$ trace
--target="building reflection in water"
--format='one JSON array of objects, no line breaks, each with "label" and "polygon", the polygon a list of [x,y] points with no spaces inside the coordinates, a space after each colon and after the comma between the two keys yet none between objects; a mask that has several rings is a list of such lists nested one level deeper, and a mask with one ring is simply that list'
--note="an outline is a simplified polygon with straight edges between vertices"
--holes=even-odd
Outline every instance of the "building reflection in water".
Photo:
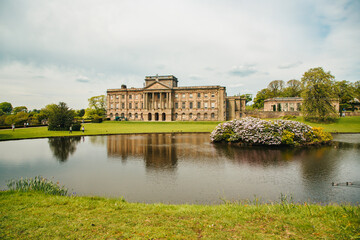
[{"label": "building reflection in water", "polygon": [[207,151],[210,149],[202,149],[202,144],[207,143],[209,144],[209,134],[176,134],[169,133],[165,134],[153,134],[131,135],[112,135],[107,137],[107,150],[109,158],[121,159],[122,162],[126,162],[130,157],[142,158],[145,162],[146,169],[167,170],[172,170],[176,169],[179,159],[192,161],[196,160],[212,159],[216,153],[215,151]]},{"label": "building reflection in water", "polygon": [[58,161],[62,162],[66,162],[70,155],[71,155],[75,153],[77,144],[81,141],[81,136],[77,136],[75,137],[59,137],[49,138],[48,140],[49,146],[54,156]]}]

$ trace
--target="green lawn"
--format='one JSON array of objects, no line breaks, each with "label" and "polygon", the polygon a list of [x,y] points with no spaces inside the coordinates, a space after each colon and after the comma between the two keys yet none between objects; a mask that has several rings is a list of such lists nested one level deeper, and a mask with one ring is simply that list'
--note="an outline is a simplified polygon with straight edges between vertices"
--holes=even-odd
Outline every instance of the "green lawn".
[{"label": "green lawn", "polygon": [[78,131],[74,131],[70,134],[69,131],[48,131],[46,127],[23,128],[19,128],[14,131],[10,129],[0,130],[0,140],[16,139],[37,138],[59,136],[95,135],[117,134],[132,133],[146,133],[169,132],[211,132],[216,127],[219,122],[130,122],[132,121],[124,122],[107,121],[102,123],[91,123],[85,124],[85,132]]},{"label": "green lawn", "polygon": [[306,123],[314,127],[323,127],[326,132],[330,132],[334,133],[341,132],[353,132],[360,133],[360,116],[357,116],[353,117],[346,117],[340,118],[337,122],[333,123],[325,124],[312,123],[304,121],[302,118],[298,118],[294,120]]},{"label": "green lawn", "polygon": [[[107,121],[102,123],[93,123],[85,124],[85,133],[72,131],[71,135],[68,131],[48,131],[47,127],[25,128],[19,128],[14,131],[10,129],[0,130],[0,140],[22,139],[31,138],[53,137],[58,136],[94,135],[116,134],[133,133],[145,133],[168,132],[211,132],[216,127],[219,122],[140,122],[123,122]],[[334,133],[339,132],[360,132],[360,117],[347,117],[341,118],[335,123],[327,124],[321,124],[305,122],[307,124],[318,127],[323,127],[325,131]],[[304,122],[301,117],[294,120]]]},{"label": "green lawn", "polygon": [[176,205],[154,204],[128,203],[121,199],[110,199],[95,197],[69,197],[48,195],[32,192],[28,193],[8,192],[0,192],[0,239],[158,239],[195,239],[199,238],[210,239],[359,239],[360,219],[360,211],[359,206],[347,206],[330,205],[326,206],[314,205],[297,205],[285,202],[281,204],[225,204],[212,206],[202,205]]}]

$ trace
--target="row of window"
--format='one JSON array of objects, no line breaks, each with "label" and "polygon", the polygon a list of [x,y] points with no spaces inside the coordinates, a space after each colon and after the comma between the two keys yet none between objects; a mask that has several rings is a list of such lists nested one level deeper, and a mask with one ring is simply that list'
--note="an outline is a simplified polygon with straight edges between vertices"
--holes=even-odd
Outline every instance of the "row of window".
[{"label": "row of window", "polygon": [[[121,96],[121,99],[125,99],[125,95],[118,95],[110,95],[110,100],[112,100],[115,98],[113,97],[115,96],[116,99],[119,99]],[[143,96],[142,94],[135,94],[134,97],[134,99],[137,99],[141,98],[142,100]],[[131,95],[128,95],[128,97],[129,99],[133,99],[133,95],[129,94]]]},{"label": "row of window", "polygon": [[[186,107],[186,102],[181,102],[181,106],[179,103],[180,102],[175,102],[175,109],[179,109],[180,108],[185,109]],[[204,109],[208,109],[209,105],[208,106],[208,102],[203,102],[203,107]],[[194,108],[194,104],[193,102],[189,102],[189,109],[193,109]],[[201,107],[201,102],[197,102],[196,108],[200,109]],[[215,107],[215,102],[211,102],[210,105],[213,110]]]},{"label": "row of window", "polygon": [[[142,110],[144,108],[144,104],[142,102],[141,105],[138,103],[128,103],[129,109],[132,109],[134,106],[134,109],[139,109],[140,105]],[[186,102],[181,102],[181,106],[179,103],[180,102],[175,102],[175,109],[179,109],[180,108],[185,109],[186,107]],[[120,104],[118,103],[115,104],[111,103],[110,106],[111,109],[119,109]],[[203,103],[203,108],[206,109],[210,108],[209,107],[208,101]],[[194,104],[193,102],[189,102],[189,109],[193,109],[194,108]],[[210,106],[213,110],[215,107],[215,102],[211,102],[210,105]],[[197,102],[196,108],[197,107],[199,110],[201,107],[201,102]],[[125,109],[125,103],[121,103],[121,109]],[[160,103],[157,104],[159,105],[158,107],[160,108]]]},{"label": "row of window", "polygon": [[[208,93],[203,93],[204,98],[208,98],[209,94],[208,96]],[[186,93],[182,93],[181,96],[182,98],[186,98]],[[193,93],[190,93],[188,94],[189,98],[193,98]],[[201,93],[197,93],[197,98],[201,98]],[[215,94],[213,93],[211,93],[211,98],[214,98],[215,96]],[[179,98],[179,94],[175,94],[175,98]]]},{"label": "row of window", "polygon": [[[209,119],[209,115],[206,113],[203,114],[203,118],[200,117],[202,117],[200,113],[197,113],[196,115],[192,113],[190,113],[187,115],[184,113],[181,114],[175,113],[175,119],[180,120],[196,120],[205,119],[203,120]],[[129,112],[127,117],[130,119],[134,118],[135,119],[142,119],[143,121],[143,115],[142,113],[138,114],[138,113],[133,114]],[[117,112],[114,116],[111,112],[110,114],[110,118],[115,117],[119,117],[124,118],[125,116],[125,114],[124,113],[118,114]],[[211,113],[210,116],[211,119],[215,119],[215,113]]]},{"label": "row of window", "polygon": [[[203,94],[204,98],[208,98],[210,94],[211,97],[211,98],[215,98],[215,94],[214,93],[208,94],[209,93],[197,93],[197,98],[201,98],[201,95]],[[128,97],[129,99],[133,99],[133,95],[134,97],[134,99],[144,98],[142,94],[134,94],[136,95],[129,94]],[[110,95],[110,100],[113,100],[115,96],[116,99],[122,98],[120,99],[125,99],[125,95],[123,94],[119,95]],[[183,94],[175,94],[175,98],[179,98],[179,95],[181,95],[182,98],[186,98],[187,93],[181,93]],[[194,93],[188,93],[189,98],[193,98]],[[160,97],[160,93],[153,93],[158,95],[157,96],[159,99]],[[149,95],[151,99],[151,97],[153,95]],[[166,98],[166,94],[164,97]]]}]

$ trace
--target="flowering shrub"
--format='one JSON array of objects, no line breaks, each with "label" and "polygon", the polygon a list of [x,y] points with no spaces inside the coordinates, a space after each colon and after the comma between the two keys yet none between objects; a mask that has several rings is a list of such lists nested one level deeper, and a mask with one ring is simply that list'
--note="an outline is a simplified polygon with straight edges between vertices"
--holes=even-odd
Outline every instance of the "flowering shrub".
[{"label": "flowering shrub", "polygon": [[301,145],[309,143],[319,143],[329,141],[332,139],[331,135],[318,128],[313,128],[306,124],[295,121],[283,120],[268,121],[250,117],[239,120],[234,120],[219,124],[213,131],[210,137],[212,142],[219,142],[223,141],[232,142],[239,142],[244,144],[253,145]]}]

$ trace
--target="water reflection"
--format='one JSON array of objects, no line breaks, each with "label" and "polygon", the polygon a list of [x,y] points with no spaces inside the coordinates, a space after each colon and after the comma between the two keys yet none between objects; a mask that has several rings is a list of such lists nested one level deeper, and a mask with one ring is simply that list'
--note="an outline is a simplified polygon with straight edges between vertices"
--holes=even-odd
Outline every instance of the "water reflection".
[{"label": "water reflection", "polygon": [[61,137],[49,138],[48,140],[49,146],[54,156],[58,161],[62,162],[66,162],[70,155],[74,154],[76,150],[76,146],[81,140],[81,136],[77,136],[79,137]]},{"label": "water reflection", "polygon": [[119,159],[123,162],[127,161],[129,157],[140,157],[145,161],[145,165],[147,169],[167,170],[176,169],[179,159],[186,161],[192,161],[196,158],[196,161],[213,160],[217,152],[205,145],[210,145],[209,140],[209,134],[189,134],[183,135],[167,134],[157,134],[135,135],[113,135],[107,137],[107,150],[109,158]]}]

